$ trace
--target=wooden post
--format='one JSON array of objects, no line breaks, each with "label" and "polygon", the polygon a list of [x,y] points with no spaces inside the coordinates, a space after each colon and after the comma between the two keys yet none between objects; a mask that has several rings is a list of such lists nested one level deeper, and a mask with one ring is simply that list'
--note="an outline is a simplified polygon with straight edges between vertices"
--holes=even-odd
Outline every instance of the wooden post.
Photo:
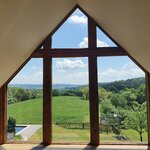
[{"label": "wooden post", "polygon": [[148,145],[150,145],[150,73],[148,72],[145,73],[146,77],[146,92],[147,106],[147,121],[148,135]]},{"label": "wooden post", "polygon": [[[48,57],[44,57],[46,58],[43,58],[43,144],[47,145],[51,144],[52,140],[52,58]],[[44,48],[47,49],[49,49],[51,46],[51,40],[49,40],[47,39],[44,44]]]},{"label": "wooden post", "polygon": [[7,85],[3,85],[0,89],[0,144],[2,144],[6,143],[7,133],[6,128],[7,130],[7,115],[6,117],[7,113]]},{"label": "wooden post", "polygon": [[[99,119],[98,98],[98,88],[97,71],[97,57],[95,56],[89,56],[89,92],[90,110],[90,144],[93,145],[99,145]],[[96,48],[96,25],[94,21],[89,17],[88,18],[88,42],[89,48],[93,49]]]}]

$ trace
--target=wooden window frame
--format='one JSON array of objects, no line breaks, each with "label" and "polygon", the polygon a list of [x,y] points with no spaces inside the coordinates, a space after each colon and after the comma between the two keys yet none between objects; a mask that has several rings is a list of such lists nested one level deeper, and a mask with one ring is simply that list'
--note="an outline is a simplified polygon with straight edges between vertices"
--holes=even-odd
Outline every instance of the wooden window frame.
[{"label": "wooden window frame", "polygon": [[[6,138],[7,134],[6,132],[7,122],[7,85],[25,65],[31,58],[43,58],[43,140],[42,144],[48,145],[52,143],[52,58],[65,57],[88,57],[89,63],[88,61],[89,71],[89,101],[90,107],[89,105],[90,115],[90,145],[108,144],[119,145],[142,145],[138,143],[103,143],[99,141],[99,125],[98,102],[98,90],[97,67],[97,56],[103,57],[110,56],[127,56],[138,66],[144,71],[146,75],[147,101],[147,113],[148,141],[148,145],[150,145],[150,73],[137,62],[126,50],[122,47],[102,28],[77,4],[68,14],[58,25],[41,43],[34,51],[31,55],[19,68],[7,81],[0,89],[0,144],[8,143]],[[52,48],[51,45],[52,36],[59,28],[77,8],[81,10],[88,18],[88,48],[78,48],[80,49],[73,48],[61,49]],[[96,27],[100,28],[100,30],[104,32],[107,36],[109,38],[118,46],[116,47],[96,47],[96,40],[97,39],[96,32]],[[11,143],[35,143],[37,142],[32,142],[26,141],[28,142],[8,142]],[[81,143],[67,143],[70,144],[83,144]],[[61,142],[56,144],[62,144]],[[41,45],[43,47],[41,50]],[[141,144],[144,145],[146,144]]]}]

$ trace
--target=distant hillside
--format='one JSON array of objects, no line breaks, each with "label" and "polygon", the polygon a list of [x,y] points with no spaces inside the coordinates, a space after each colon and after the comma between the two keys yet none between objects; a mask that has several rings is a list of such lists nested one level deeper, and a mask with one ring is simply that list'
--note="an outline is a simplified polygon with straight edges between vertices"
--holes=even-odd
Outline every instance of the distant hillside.
[{"label": "distant hillside", "polygon": [[[112,82],[98,83],[98,86],[103,88],[107,90],[108,91],[117,92],[126,88],[135,88],[135,89],[139,87],[140,85],[145,83],[145,81],[144,77],[140,77],[142,78],[136,78],[125,80],[116,81]],[[43,85],[41,84],[10,84],[9,87],[17,87],[27,89],[42,89],[43,87]],[[80,85],[68,84],[53,84],[53,89],[62,89],[69,88],[84,87]],[[86,84],[85,86],[87,86]]]},{"label": "distant hillside", "polygon": [[143,77],[139,77],[141,78],[136,78],[124,80],[116,81],[113,82],[99,83],[98,86],[103,88],[107,90],[108,91],[117,92],[126,88],[136,88],[134,89],[138,88],[141,84],[145,84],[145,78]]},{"label": "distant hillside", "polygon": [[10,84],[7,86],[12,87],[16,87],[26,89],[42,89],[42,87],[43,89],[42,84]]},{"label": "distant hillside", "polygon": [[[42,89],[43,87],[43,85],[41,84],[9,84],[9,87],[16,87],[26,89]],[[74,87],[78,87],[80,85],[68,84],[53,84],[52,87],[53,85],[53,89],[61,89]]]}]

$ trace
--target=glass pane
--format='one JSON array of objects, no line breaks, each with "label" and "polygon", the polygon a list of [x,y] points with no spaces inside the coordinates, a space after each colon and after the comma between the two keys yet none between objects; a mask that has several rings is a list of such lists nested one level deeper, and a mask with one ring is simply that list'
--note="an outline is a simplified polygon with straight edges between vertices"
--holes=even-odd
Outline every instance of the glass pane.
[{"label": "glass pane", "polygon": [[42,140],[42,107],[43,103],[42,99],[43,97],[42,88],[43,76],[42,59],[31,59],[24,67],[14,78],[9,84],[8,87],[8,96],[7,117],[7,140],[10,141],[37,141],[41,142]]},{"label": "glass pane", "polygon": [[97,27],[96,29],[97,33],[97,47],[117,47],[117,45],[106,35],[104,35],[106,34]]},{"label": "glass pane", "polygon": [[39,48],[42,49],[43,49],[43,45]]},{"label": "glass pane", "polygon": [[89,110],[88,89],[88,62],[87,58],[56,58],[54,59],[53,60],[53,97],[52,107],[53,129],[53,142],[55,143],[60,142],[58,143],[77,142],[84,142],[88,143],[89,141]]},{"label": "glass pane", "polygon": [[88,47],[88,41],[87,36],[88,38],[87,27],[87,17],[78,9],[74,11],[74,12],[63,24],[56,32],[52,37],[52,48],[83,48]]},{"label": "glass pane", "polygon": [[110,57],[98,58],[98,74],[99,88],[98,86],[99,92],[99,103],[100,125],[100,141],[103,142],[116,143],[114,142],[125,143],[123,142],[130,143],[147,143],[147,113],[146,100],[145,79],[145,75],[143,71],[131,60],[127,57],[123,56],[124,57]]}]

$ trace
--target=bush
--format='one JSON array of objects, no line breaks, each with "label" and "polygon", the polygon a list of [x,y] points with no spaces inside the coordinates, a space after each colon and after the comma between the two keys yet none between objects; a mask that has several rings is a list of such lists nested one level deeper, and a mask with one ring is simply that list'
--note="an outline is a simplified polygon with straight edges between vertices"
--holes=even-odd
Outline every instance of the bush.
[{"label": "bush", "polygon": [[13,133],[11,132],[16,133],[16,129],[15,128],[16,124],[16,120],[12,117],[9,117],[8,122],[7,128],[7,132],[11,133]]}]

